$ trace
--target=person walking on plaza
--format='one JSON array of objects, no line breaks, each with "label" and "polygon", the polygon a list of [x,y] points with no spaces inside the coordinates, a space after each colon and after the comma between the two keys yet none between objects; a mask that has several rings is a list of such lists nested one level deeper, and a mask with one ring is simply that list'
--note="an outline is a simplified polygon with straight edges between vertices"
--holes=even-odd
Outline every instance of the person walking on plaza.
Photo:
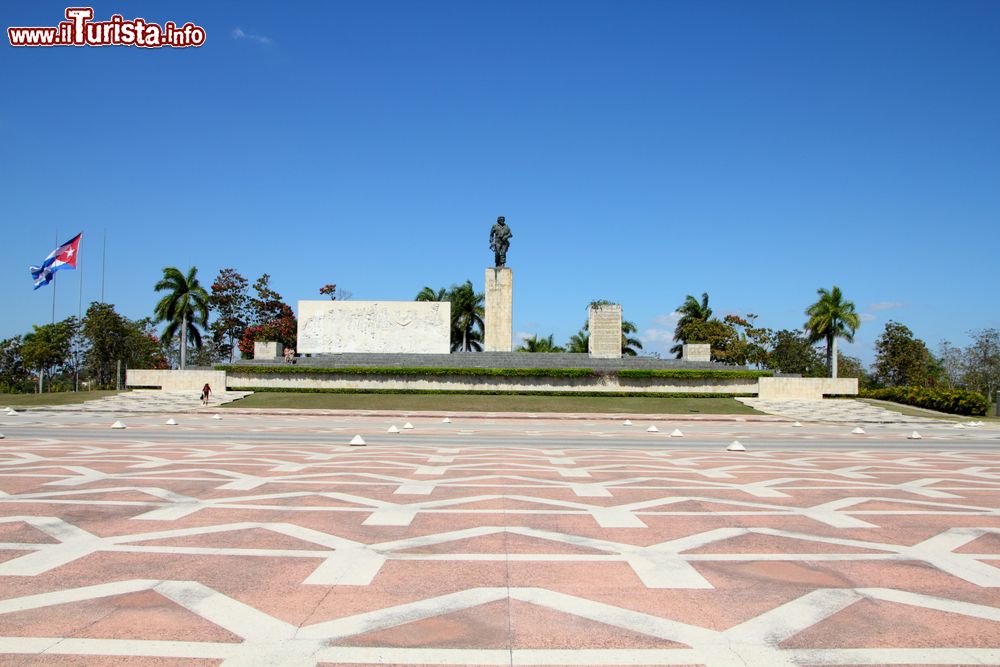
[{"label": "person walking on plaza", "polygon": [[212,392],[210,385],[207,382],[202,389],[201,398],[203,406],[207,406],[209,403],[209,397]]}]

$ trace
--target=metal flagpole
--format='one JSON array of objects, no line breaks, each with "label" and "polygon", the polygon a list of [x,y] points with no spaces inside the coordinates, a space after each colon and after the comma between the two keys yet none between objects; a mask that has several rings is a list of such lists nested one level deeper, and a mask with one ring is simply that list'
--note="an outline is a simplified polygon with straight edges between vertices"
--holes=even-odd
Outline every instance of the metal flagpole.
[{"label": "metal flagpole", "polygon": [[[51,324],[55,323],[56,295],[56,276],[55,272],[51,272],[52,294],[52,307]],[[57,229],[56,234],[56,247],[58,247],[59,234]]]},{"label": "metal flagpole", "polygon": [[104,228],[103,233],[102,263],[101,290],[101,303],[105,303],[105,279],[106,257],[106,238],[107,240],[106,228]]},{"label": "metal flagpole", "polygon": [[[78,319],[77,326],[82,327],[82,304],[83,284],[82,261],[79,254],[79,248],[82,243],[82,237],[77,247],[77,258],[79,287],[78,306]],[[78,331],[75,347],[75,391],[79,392],[79,351],[80,344]]]}]

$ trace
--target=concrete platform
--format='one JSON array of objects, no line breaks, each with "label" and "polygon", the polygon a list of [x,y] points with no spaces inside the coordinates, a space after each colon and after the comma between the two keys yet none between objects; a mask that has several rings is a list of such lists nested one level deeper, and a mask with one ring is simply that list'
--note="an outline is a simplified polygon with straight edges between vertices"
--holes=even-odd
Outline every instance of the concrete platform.
[{"label": "concrete platform", "polygon": [[[436,417],[264,415],[224,410],[220,421],[197,411],[166,427],[163,414],[135,414],[126,430],[110,430],[107,414],[40,412],[0,417],[0,421],[0,663],[43,665],[169,664],[174,665],[634,665],[999,664],[1000,653],[1000,428],[921,424],[923,440],[907,441],[908,424],[870,424],[859,437],[844,424],[808,424],[798,429],[786,421],[702,421],[581,419]],[[725,452],[733,438],[745,443],[748,452]],[[402,418],[416,428],[387,433]],[[357,433],[369,443],[361,448],[346,444]]]}]

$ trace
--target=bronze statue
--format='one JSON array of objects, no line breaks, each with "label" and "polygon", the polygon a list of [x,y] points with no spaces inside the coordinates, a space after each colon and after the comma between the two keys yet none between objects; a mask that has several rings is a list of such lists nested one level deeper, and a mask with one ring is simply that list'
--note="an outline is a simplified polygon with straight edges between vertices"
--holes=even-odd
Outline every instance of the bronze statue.
[{"label": "bronze statue", "polygon": [[495,257],[495,268],[505,267],[507,251],[509,247],[509,239],[513,237],[510,229],[505,223],[505,216],[499,216],[490,233],[490,242],[489,247],[494,251]]}]

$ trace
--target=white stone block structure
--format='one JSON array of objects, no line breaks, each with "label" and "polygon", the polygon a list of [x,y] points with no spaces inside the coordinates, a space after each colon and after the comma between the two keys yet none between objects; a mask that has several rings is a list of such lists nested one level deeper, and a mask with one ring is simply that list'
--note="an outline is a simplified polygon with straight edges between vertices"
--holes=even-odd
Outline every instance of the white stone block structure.
[{"label": "white stone block structure", "polygon": [[621,358],[622,338],[622,307],[618,304],[604,304],[592,305],[588,308],[589,353],[592,358]]},{"label": "white stone block structure", "polygon": [[709,344],[684,344],[682,347],[682,358],[684,361],[699,362],[711,362],[711,352]]},{"label": "white stone block structure", "polygon": [[484,350],[488,352],[513,352],[512,303],[512,270],[506,267],[500,268],[490,267],[485,270],[485,331]]},{"label": "white stone block structure", "polygon": [[253,357],[255,360],[262,359],[267,359],[267,360],[279,358],[283,357],[283,346],[280,342],[274,341],[256,341],[254,344],[254,350]]},{"label": "white stone block structure", "polygon": [[304,354],[387,353],[447,354],[450,350],[451,302],[386,301],[337,301],[303,300],[298,302],[298,323],[297,352]]}]

